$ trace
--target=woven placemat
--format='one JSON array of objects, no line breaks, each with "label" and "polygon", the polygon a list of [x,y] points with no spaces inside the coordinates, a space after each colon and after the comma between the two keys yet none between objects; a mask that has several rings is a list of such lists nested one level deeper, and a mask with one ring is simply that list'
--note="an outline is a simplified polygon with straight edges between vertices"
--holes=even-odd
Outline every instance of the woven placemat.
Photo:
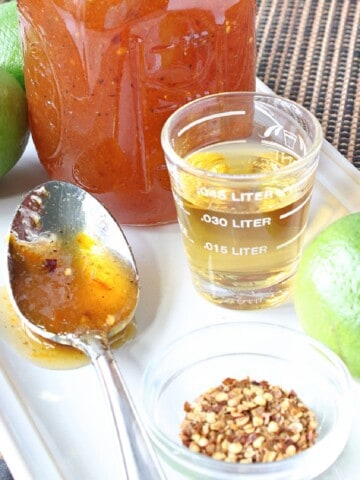
[{"label": "woven placemat", "polygon": [[257,43],[258,47],[257,76],[276,93],[298,102],[314,113],[321,122],[326,139],[352,163],[360,169],[360,0],[257,0],[258,11],[257,16]]}]

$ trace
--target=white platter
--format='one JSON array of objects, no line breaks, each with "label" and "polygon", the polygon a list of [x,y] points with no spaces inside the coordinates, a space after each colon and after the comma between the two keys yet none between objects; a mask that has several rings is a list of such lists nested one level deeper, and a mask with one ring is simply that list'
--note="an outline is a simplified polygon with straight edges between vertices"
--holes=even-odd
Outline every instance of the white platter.
[{"label": "white platter", "polygon": [[[16,480],[80,480],[120,479],[114,455],[114,442],[105,404],[94,372],[91,366],[73,370],[48,370],[32,364],[0,338],[0,449]],[[258,320],[275,322],[299,328],[292,303],[287,303],[275,309],[251,312],[231,311],[213,305],[202,299],[193,289],[184,255],[178,225],[174,224],[162,227],[140,228],[124,228],[137,262],[142,286],[139,306],[136,313],[138,333],[135,339],[114,353],[136,402],[140,409],[140,385],[144,368],[156,352],[171,340],[193,328],[208,324],[227,321]],[[325,142],[322,153],[312,204],[308,240],[334,220],[350,212],[360,211],[360,172],[342,157],[335,149]],[[14,169],[0,181],[0,287],[5,284],[6,255],[6,236],[14,210],[27,190],[48,178],[39,163],[33,145],[30,143],[23,157]],[[356,412],[350,437],[345,450],[332,468],[317,480],[356,480],[360,471],[360,412]],[[182,479],[175,472],[165,467],[169,480]],[[360,385],[354,382],[356,402],[360,406]]]}]

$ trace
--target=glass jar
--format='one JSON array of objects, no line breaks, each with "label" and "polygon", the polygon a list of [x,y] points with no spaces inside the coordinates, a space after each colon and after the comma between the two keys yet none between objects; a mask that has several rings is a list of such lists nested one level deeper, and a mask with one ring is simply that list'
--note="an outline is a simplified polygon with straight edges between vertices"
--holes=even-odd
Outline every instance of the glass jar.
[{"label": "glass jar", "polygon": [[255,90],[255,0],[18,0],[25,68],[24,69],[31,131],[40,160],[51,177],[76,183],[96,196],[112,213],[120,223],[141,225],[166,223],[177,220],[168,175],[160,142],[160,132],[165,119],[179,106],[200,96],[220,91]]}]

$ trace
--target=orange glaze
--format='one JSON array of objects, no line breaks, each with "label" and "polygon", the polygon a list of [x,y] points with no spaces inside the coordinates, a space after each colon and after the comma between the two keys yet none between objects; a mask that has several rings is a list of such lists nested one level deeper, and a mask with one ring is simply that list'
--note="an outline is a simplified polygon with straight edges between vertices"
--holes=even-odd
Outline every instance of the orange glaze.
[{"label": "orange glaze", "polygon": [[74,182],[96,195],[110,210],[121,224],[154,224],[175,221],[176,216],[168,176],[160,143],[160,134],[163,123],[174,110],[186,102],[203,95],[220,91],[255,90],[255,0],[18,0],[24,52],[26,89],[32,135],[41,161],[52,178]]},{"label": "orange glaze", "polygon": [[[79,350],[72,347],[54,343],[36,335],[27,328],[15,312],[11,304],[6,288],[0,286],[0,338],[14,349],[22,356],[33,363],[44,368],[53,369],[73,369],[81,367],[89,363],[89,358]],[[114,349],[121,346],[136,336],[136,327],[134,322],[130,322],[125,328],[111,338],[111,347]]]},{"label": "orange glaze", "polygon": [[114,327],[124,328],[130,321],[137,302],[138,290],[137,279],[129,268],[117,257],[83,233],[79,233],[74,241],[61,244],[55,239],[41,238],[33,242],[22,242],[12,236],[10,240],[13,262],[11,270],[13,293],[21,312],[33,323],[52,333],[84,333],[90,331],[108,331]]}]

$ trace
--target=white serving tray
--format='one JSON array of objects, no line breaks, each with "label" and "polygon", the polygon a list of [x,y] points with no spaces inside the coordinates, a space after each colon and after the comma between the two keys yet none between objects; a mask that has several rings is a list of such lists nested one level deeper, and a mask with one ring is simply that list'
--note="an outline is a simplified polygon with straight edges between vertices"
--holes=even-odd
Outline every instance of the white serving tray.
[{"label": "white serving tray", "polygon": [[[0,337],[0,449],[16,480],[103,480],[120,479],[115,456],[114,440],[105,403],[93,368],[89,366],[73,370],[49,370],[30,363]],[[300,329],[291,301],[275,309],[251,312],[227,310],[209,303],[197,294],[192,286],[177,224],[159,227],[125,227],[124,231],[131,245],[138,265],[141,283],[141,294],[136,316],[138,331],[136,338],[114,354],[135,400],[141,410],[140,388],[143,371],[153,355],[172,340],[192,329],[208,324],[227,321],[257,320],[280,323]],[[312,202],[308,235],[308,240],[334,220],[350,212],[360,211],[360,171],[347,162],[330,144],[324,143]],[[39,163],[31,142],[23,157],[12,171],[0,180],[0,287],[5,285],[6,253],[6,236],[15,209],[25,192],[48,178]],[[360,412],[356,411],[350,438],[344,451],[332,468],[317,480],[354,480],[360,477]],[[183,478],[165,466],[169,480],[179,480]],[[356,404],[360,406],[360,384],[354,382]],[[266,89],[259,83],[261,90]]]}]

